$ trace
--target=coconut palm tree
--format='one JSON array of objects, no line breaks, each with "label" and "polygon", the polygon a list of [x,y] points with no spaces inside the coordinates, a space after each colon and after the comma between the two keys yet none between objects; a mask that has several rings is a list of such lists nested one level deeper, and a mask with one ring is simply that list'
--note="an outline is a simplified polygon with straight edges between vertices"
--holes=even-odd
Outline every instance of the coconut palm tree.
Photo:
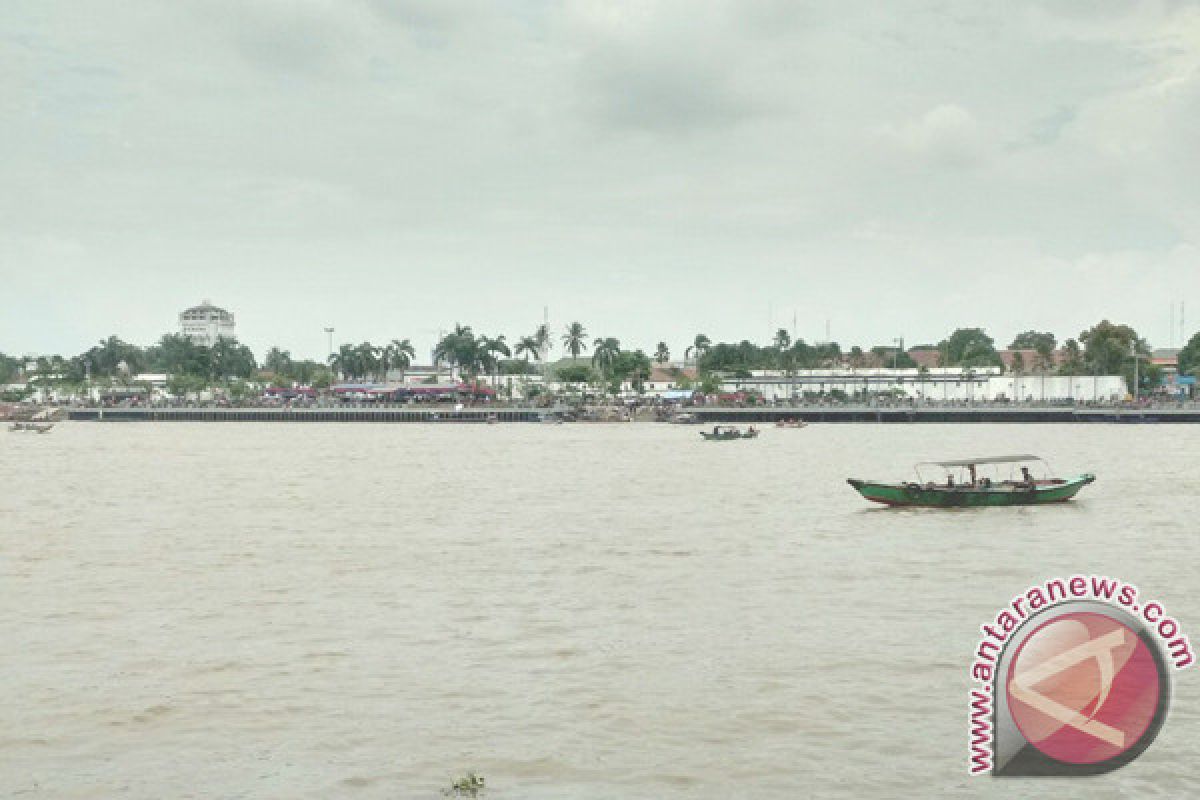
[{"label": "coconut palm tree", "polygon": [[708,352],[712,345],[711,340],[704,334],[698,334],[695,338],[693,344],[685,352],[685,362],[690,356],[694,355],[697,366],[704,353]]},{"label": "coconut palm tree", "polygon": [[562,341],[565,348],[571,355],[573,359],[578,359],[581,352],[586,351],[587,347],[586,340],[587,334],[586,330],[582,324],[578,322],[573,322],[567,327],[566,331],[562,337]]},{"label": "coconut palm tree", "polygon": [[400,370],[402,378],[404,373],[411,365],[412,361],[415,356],[415,350],[409,339],[393,339],[387,348],[390,364],[393,367]]},{"label": "coconut palm tree", "polygon": [[343,380],[354,377],[358,371],[359,356],[355,348],[348,344],[342,344],[336,353],[329,355],[328,362],[332,370],[340,374]]},{"label": "coconut palm tree", "polygon": [[435,347],[434,356],[436,360],[444,360],[457,367],[462,372],[472,376],[478,373],[481,359],[481,351],[480,344],[483,339],[477,339],[470,327],[456,324],[454,330],[442,338]]},{"label": "coconut palm tree", "polygon": [[368,341],[364,341],[355,348],[359,358],[358,366],[361,378],[367,378],[373,376],[378,377],[380,362],[381,349]]},{"label": "coconut palm tree", "polygon": [[778,329],[773,338],[773,343],[776,348],[781,351],[786,350],[791,344],[791,337],[787,330],[783,328]]},{"label": "coconut palm tree", "polygon": [[594,342],[594,350],[591,363],[599,368],[602,373],[607,378],[614,362],[620,353],[620,342],[615,338],[610,337],[606,338],[597,338]]},{"label": "coconut palm tree", "polygon": [[493,375],[493,384],[496,384],[496,376],[499,366],[499,355],[511,358],[511,352],[505,340],[504,334],[493,338],[481,336],[479,340],[479,349],[481,357],[481,365]]},{"label": "coconut palm tree", "polygon": [[531,356],[536,360],[541,361],[541,346],[535,336],[524,336],[519,339],[513,351],[518,357],[523,355],[527,364]]},{"label": "coconut palm tree", "polygon": [[666,343],[660,341],[657,346],[655,354],[655,360],[660,364],[664,364],[668,362],[670,358],[670,351]]}]

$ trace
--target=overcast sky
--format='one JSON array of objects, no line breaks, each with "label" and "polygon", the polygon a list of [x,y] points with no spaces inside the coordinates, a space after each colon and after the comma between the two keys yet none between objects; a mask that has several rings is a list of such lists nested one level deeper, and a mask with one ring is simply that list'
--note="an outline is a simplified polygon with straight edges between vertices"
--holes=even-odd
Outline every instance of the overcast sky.
[{"label": "overcast sky", "polygon": [[1170,344],[1170,304],[1188,302],[1188,335],[1200,328],[1200,16],[1196,4],[1164,2],[638,2],[266,1],[59,2],[5,0],[0,24],[0,351],[77,353],[110,332],[144,345],[177,328],[177,312],[207,297],[237,314],[239,337],[260,353],[274,343],[300,356],[323,357],[328,324],[339,342],[411,337],[423,351],[455,321],[512,338],[533,331],[547,306],[556,332],[573,319],[632,348],[667,341],[678,356],[698,331],[717,339],[765,341],[781,325],[812,342],[830,331],[842,345],[933,342],[957,326],[982,325],[1003,345],[1027,327],[1072,336],[1102,317],[1133,324],[1158,347]]}]

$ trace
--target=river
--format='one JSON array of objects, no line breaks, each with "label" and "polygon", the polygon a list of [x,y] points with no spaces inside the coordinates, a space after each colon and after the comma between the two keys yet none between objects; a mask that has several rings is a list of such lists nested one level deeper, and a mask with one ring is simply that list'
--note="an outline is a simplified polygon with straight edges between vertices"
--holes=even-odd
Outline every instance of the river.
[{"label": "river", "polygon": [[[692,427],[659,425],[432,425],[61,423],[48,435],[4,433],[0,451],[0,796],[67,798],[432,798],[469,769],[487,777],[487,798],[1007,797],[1036,785],[966,776],[967,675],[980,629],[1014,594],[1048,577],[1091,572],[1125,579],[1160,600],[1191,634],[1200,631],[1195,511],[1200,427],[1181,425],[814,425],[802,430],[767,429],[758,440],[705,444]],[[917,460],[1012,452],[1042,453],[1062,475],[1091,470],[1099,479],[1068,506],[966,511],[871,508],[845,484],[845,477],[903,478]],[[1050,783],[1057,798],[1180,797],[1195,794],[1194,764],[1200,763],[1200,674],[1176,674],[1173,706],[1157,742],[1135,763],[1104,777]]]}]

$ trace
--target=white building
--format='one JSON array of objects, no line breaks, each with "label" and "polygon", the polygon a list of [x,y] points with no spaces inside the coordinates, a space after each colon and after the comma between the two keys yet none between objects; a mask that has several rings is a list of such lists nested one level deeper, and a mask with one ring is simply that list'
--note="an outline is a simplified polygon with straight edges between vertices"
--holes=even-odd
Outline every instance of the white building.
[{"label": "white building", "polygon": [[232,313],[213,305],[206,299],[202,304],[187,309],[179,314],[180,332],[191,339],[195,344],[211,348],[219,338],[235,338],[235,319]]},{"label": "white building", "polygon": [[722,391],[757,390],[768,401],[783,401],[809,393],[823,394],[839,391],[851,396],[865,392],[870,395],[881,393],[899,394],[920,402],[1111,402],[1124,400],[1129,390],[1123,376],[1072,376],[1002,373],[998,367],[981,367],[968,370],[954,367],[927,369],[838,369],[798,370],[791,374],[774,371],[755,371],[746,379],[725,378],[722,382]]}]

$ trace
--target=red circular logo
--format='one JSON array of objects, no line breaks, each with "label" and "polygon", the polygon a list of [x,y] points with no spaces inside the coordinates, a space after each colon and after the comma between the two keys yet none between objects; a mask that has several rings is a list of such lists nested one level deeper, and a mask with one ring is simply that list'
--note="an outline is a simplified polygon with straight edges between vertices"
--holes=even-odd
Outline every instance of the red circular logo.
[{"label": "red circular logo", "polygon": [[1005,685],[1011,717],[1026,740],[1051,759],[1074,764],[1096,764],[1122,755],[1140,742],[1158,713],[1161,691],[1159,668],[1154,655],[1136,631],[1112,617],[1091,611],[1063,614],[1041,625],[1021,644],[1010,665]]}]

